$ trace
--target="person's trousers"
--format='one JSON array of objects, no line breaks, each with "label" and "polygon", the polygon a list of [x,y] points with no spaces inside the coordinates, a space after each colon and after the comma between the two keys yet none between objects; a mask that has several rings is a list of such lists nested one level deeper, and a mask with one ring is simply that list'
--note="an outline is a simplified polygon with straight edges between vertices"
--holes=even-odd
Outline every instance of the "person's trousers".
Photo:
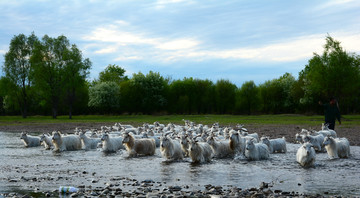
[{"label": "person's trousers", "polygon": [[328,125],[328,128],[334,130],[335,126],[335,122],[326,122],[325,120],[325,124]]}]

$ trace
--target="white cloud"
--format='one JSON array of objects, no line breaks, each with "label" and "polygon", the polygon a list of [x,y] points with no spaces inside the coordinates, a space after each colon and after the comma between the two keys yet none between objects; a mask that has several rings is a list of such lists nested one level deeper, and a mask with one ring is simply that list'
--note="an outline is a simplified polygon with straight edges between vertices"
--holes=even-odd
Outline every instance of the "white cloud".
[{"label": "white cloud", "polygon": [[182,3],[180,2],[185,2],[188,0],[157,0],[155,3],[155,8],[158,9],[162,9],[166,7],[167,5],[171,4]]},{"label": "white cloud", "polygon": [[[321,54],[323,50],[323,46],[325,42],[326,35],[322,34],[316,34],[282,40],[275,41],[271,44],[255,47],[251,46],[229,49],[208,49],[203,46],[204,42],[191,38],[181,38],[153,37],[149,37],[144,33],[140,34],[135,32],[126,32],[114,24],[109,26],[97,28],[88,35],[82,38],[90,42],[94,42],[98,49],[92,52],[96,54],[116,54],[115,61],[140,60],[166,62],[172,62],[181,60],[185,60],[197,62],[205,60],[216,59],[249,60],[255,62],[292,62],[311,58],[314,52]],[[341,42],[345,50],[358,52],[360,49],[360,34],[356,32],[352,33],[334,33],[330,35]],[[129,24],[124,21],[120,21],[119,24]],[[96,49],[93,45],[91,49]]]},{"label": "white cloud", "polygon": [[96,54],[104,54],[113,53],[117,51],[117,49],[118,48],[114,47],[108,46],[110,47],[103,48],[94,52]]},{"label": "white cloud", "polygon": [[319,6],[318,9],[326,9],[330,7],[335,7],[339,6],[348,5],[350,6],[357,2],[357,0],[331,0],[333,1],[331,1],[326,2],[325,0],[325,3]]},{"label": "white cloud", "polygon": [[143,37],[140,35],[135,34],[128,32],[123,31],[119,31],[112,27],[108,28],[98,28],[93,31],[90,35],[84,37],[85,40],[99,41],[102,42],[109,42],[116,43],[117,45],[138,44],[152,44],[155,42],[151,39],[148,39]]},{"label": "white cloud", "polygon": [[158,43],[155,47],[160,49],[169,50],[175,50],[188,49],[193,48],[198,45],[198,41],[197,41],[190,39],[177,39],[179,40],[174,40],[163,43]]}]

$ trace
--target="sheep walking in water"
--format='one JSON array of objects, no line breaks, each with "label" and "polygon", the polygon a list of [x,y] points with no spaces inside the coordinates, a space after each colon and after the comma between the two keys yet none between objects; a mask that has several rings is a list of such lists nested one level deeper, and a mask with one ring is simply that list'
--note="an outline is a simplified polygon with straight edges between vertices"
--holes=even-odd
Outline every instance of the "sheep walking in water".
[{"label": "sheep walking in water", "polygon": [[50,134],[47,134],[43,133],[40,137],[40,141],[44,146],[46,150],[48,150],[52,148],[53,147],[52,138]]},{"label": "sheep walking in water", "polygon": [[256,143],[252,140],[247,140],[246,142],[245,153],[245,157],[250,160],[263,160],[268,159],[270,155],[269,154],[268,146],[262,143]]},{"label": "sheep walking in water", "polygon": [[230,147],[230,143],[228,140],[218,141],[216,140],[214,136],[213,137],[212,135],[207,138],[207,142],[211,147],[213,149],[214,157],[219,158],[233,157],[235,153]]},{"label": "sheep walking in water", "polygon": [[213,157],[213,152],[211,147],[208,143],[204,142],[200,142],[193,140],[191,140],[189,150],[189,155],[193,163],[201,163],[210,162],[212,157]]},{"label": "sheep walking in water", "polygon": [[41,145],[40,138],[40,137],[28,135],[27,132],[22,132],[20,138],[23,142],[26,148],[27,147],[34,147],[39,146]]},{"label": "sheep walking in water", "polygon": [[296,133],[295,137],[295,141],[298,143],[302,144],[305,142],[303,140],[305,136],[305,134],[302,134]]},{"label": "sheep walking in water", "polygon": [[128,152],[130,157],[133,157],[139,155],[153,155],[155,154],[156,144],[154,139],[150,138],[146,138],[136,139],[129,133],[125,132],[124,135],[123,140],[122,142]]},{"label": "sheep walking in water", "polygon": [[190,149],[189,139],[187,135],[181,135],[180,138],[180,142],[183,153],[185,157],[189,157],[189,147]]},{"label": "sheep walking in water", "polygon": [[81,140],[79,136],[77,135],[70,135],[62,136],[62,135],[58,130],[57,132],[53,132],[52,142],[55,148],[54,151],[65,151],[80,150],[82,147]]},{"label": "sheep walking in water", "polygon": [[172,139],[166,135],[164,136],[162,136],[160,142],[160,150],[163,157],[169,160],[182,160],[183,158],[183,154],[180,142],[177,140]]},{"label": "sheep walking in water", "polygon": [[303,144],[302,144],[298,150],[297,149],[296,159],[299,164],[304,167],[309,167],[314,166],[316,156],[315,149],[314,149],[312,144],[307,142]]},{"label": "sheep walking in water", "polygon": [[281,138],[273,139],[269,139],[269,137],[261,137],[261,141],[260,142],[267,145],[270,153],[285,153],[287,152],[286,143],[285,137]]},{"label": "sheep walking in water", "polygon": [[326,136],[328,137],[325,137],[324,142],[325,148],[327,152],[329,157],[333,159],[334,158],[348,158],[350,155],[350,146],[349,141],[345,138],[334,138],[330,136]]},{"label": "sheep walking in water", "polygon": [[102,151],[105,152],[112,153],[110,152],[115,152],[121,149],[125,149],[125,148],[122,143],[123,139],[122,137],[110,137],[109,132],[108,134],[107,132],[103,134],[101,138],[102,144]]},{"label": "sheep walking in water", "polygon": [[79,132],[79,136],[81,140],[83,147],[85,150],[96,149],[98,145],[101,141],[101,139],[99,138],[91,138],[86,135],[85,132],[81,131]]},{"label": "sheep walking in water", "polygon": [[322,135],[317,135],[313,136],[309,134],[307,135],[305,135],[303,139],[304,142],[308,142],[312,144],[315,150],[320,152],[323,151],[324,146],[323,148],[324,136]]},{"label": "sheep walking in water", "polygon": [[234,153],[243,155],[245,151],[246,143],[246,139],[240,136],[241,135],[237,132],[235,131],[230,133],[230,140],[229,144],[230,148]]}]

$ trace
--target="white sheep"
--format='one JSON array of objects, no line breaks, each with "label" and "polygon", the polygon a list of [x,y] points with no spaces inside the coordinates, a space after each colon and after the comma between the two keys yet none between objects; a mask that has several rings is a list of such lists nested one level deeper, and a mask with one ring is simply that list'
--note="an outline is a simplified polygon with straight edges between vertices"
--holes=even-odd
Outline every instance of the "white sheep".
[{"label": "white sheep", "polygon": [[295,140],[296,142],[301,144],[304,143],[303,138],[306,136],[303,134],[296,133],[295,138]]},{"label": "white sheep", "polygon": [[313,146],[311,143],[305,142],[307,143],[302,144],[298,150],[297,149],[296,159],[299,164],[304,167],[309,167],[314,166],[315,161],[316,157],[316,154]]},{"label": "white sheep", "polygon": [[257,133],[254,133],[250,134],[246,131],[239,131],[237,132],[242,133],[240,134],[248,140],[253,138],[257,141],[255,143],[259,142],[259,137]]},{"label": "white sheep", "polygon": [[201,163],[210,162],[212,157],[213,157],[213,152],[211,147],[208,143],[204,142],[200,142],[193,140],[190,141],[189,155],[193,163]]},{"label": "white sheep", "polygon": [[324,142],[325,148],[330,158],[348,158],[350,155],[350,146],[349,141],[345,138],[334,138],[330,136],[326,136],[328,137],[325,137]]},{"label": "white sheep", "polygon": [[20,138],[23,142],[26,148],[27,147],[34,147],[39,146],[41,145],[40,141],[40,137],[28,135],[27,132],[22,132]]},{"label": "white sheep", "polygon": [[180,142],[171,138],[166,135],[164,136],[162,136],[160,140],[160,150],[163,157],[169,160],[182,160],[183,158],[183,154]]},{"label": "white sheep", "polygon": [[230,149],[234,151],[237,154],[244,154],[246,145],[246,139],[242,137],[241,137],[239,133],[235,131],[230,133],[230,139],[229,143]]},{"label": "white sheep", "polygon": [[335,138],[337,137],[337,133],[333,130],[328,128],[329,126],[329,124],[322,123],[322,128],[321,126],[322,130],[317,132],[320,133],[325,133],[324,136],[330,135],[331,136]]},{"label": "white sheep", "polygon": [[80,150],[82,147],[80,137],[77,135],[70,135],[62,136],[60,132],[59,131],[55,131],[54,133],[53,131],[52,142],[55,148],[54,151],[63,151]]},{"label": "white sheep", "polygon": [[228,140],[218,141],[216,140],[214,136],[210,136],[207,138],[207,142],[211,147],[213,149],[214,157],[219,158],[233,157],[235,153],[230,147],[230,143]]},{"label": "white sheep", "polygon": [[102,151],[105,152],[115,152],[121,149],[125,149],[125,148],[122,143],[123,139],[122,137],[112,137],[108,134],[110,133],[104,133],[101,138],[102,144]]},{"label": "white sheep", "polygon": [[322,135],[317,135],[313,136],[308,134],[304,136],[303,139],[304,142],[308,142],[312,144],[313,145],[315,150],[320,152],[323,151],[324,146],[323,148],[324,136]]},{"label": "white sheep", "polygon": [[269,154],[268,146],[262,143],[255,143],[254,140],[246,140],[245,155],[245,157],[249,159],[250,160],[259,160],[268,159],[270,155]]},{"label": "white sheep", "polygon": [[286,145],[286,141],[285,137],[281,138],[273,139],[269,139],[269,137],[261,137],[261,141],[260,142],[267,145],[270,153],[277,153],[275,152],[282,153],[286,153],[287,151]]},{"label": "white sheep", "polygon": [[181,135],[180,138],[180,142],[183,153],[185,157],[188,157],[189,155],[189,147],[190,149],[189,139],[187,135]]},{"label": "white sheep", "polygon": [[129,133],[124,133],[123,141],[122,142],[128,152],[130,157],[132,157],[138,155],[153,155],[155,154],[156,144],[154,139],[150,138],[146,138],[136,139]]},{"label": "white sheep", "polygon": [[79,136],[81,140],[83,147],[85,150],[96,149],[98,145],[101,141],[101,138],[91,138],[86,135],[85,132],[81,131],[79,132]]},{"label": "white sheep", "polygon": [[149,136],[148,133],[144,133],[139,137],[144,138],[149,138],[154,139],[156,146],[156,148],[160,147],[160,138],[162,137],[154,134],[154,136]]},{"label": "white sheep", "polygon": [[52,138],[50,134],[47,134],[43,133],[40,137],[40,141],[44,146],[46,150],[48,150],[52,148],[53,147]]},{"label": "white sheep", "polygon": [[329,130],[330,129],[326,130],[321,130],[314,133],[317,135],[319,135],[320,134],[324,136],[325,137],[330,136],[336,138],[337,136],[336,132],[333,130]]}]

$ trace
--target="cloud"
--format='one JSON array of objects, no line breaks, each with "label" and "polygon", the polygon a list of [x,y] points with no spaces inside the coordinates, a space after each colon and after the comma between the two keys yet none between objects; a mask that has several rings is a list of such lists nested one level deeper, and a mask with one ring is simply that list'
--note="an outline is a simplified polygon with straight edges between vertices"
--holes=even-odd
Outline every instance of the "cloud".
[{"label": "cloud", "polygon": [[117,49],[118,48],[114,47],[108,46],[110,47],[103,48],[94,52],[96,54],[102,54],[113,53],[117,51]]},{"label": "cloud", "polygon": [[157,0],[155,3],[155,8],[158,9],[162,9],[166,8],[167,5],[180,3],[185,2],[189,2],[191,1],[183,0]]},{"label": "cloud", "polygon": [[85,40],[95,41],[102,42],[107,42],[116,43],[117,45],[138,44],[152,44],[155,42],[151,39],[147,39],[140,35],[128,32],[116,30],[114,27],[110,26],[109,28],[101,27],[96,29],[89,35],[84,37]]},{"label": "cloud", "polygon": [[[325,43],[326,34],[313,34],[273,41],[269,44],[260,46],[252,46],[251,43],[247,46],[229,49],[225,48],[215,48],[209,49],[206,42],[195,38],[188,37],[178,38],[166,37],[149,36],[151,33],[132,31],[125,31],[122,29],[135,29],[129,28],[130,24],[124,21],[120,21],[115,24],[96,28],[90,34],[83,37],[87,42],[92,42],[93,53],[98,54],[114,54],[114,61],[128,61],[139,60],[166,63],[185,60],[195,62],[214,59],[229,60],[245,60],[255,62],[292,62],[311,58],[314,52],[321,54]],[[360,38],[359,33],[355,32],[351,33],[345,33],[337,32],[330,35],[337,40],[341,41],[345,50],[358,52],[360,49]]]},{"label": "cloud", "polygon": [[179,40],[174,40],[163,43],[158,43],[155,47],[160,49],[169,50],[174,50],[189,49],[194,47],[198,45],[198,41],[193,40],[189,39],[177,39]]}]

